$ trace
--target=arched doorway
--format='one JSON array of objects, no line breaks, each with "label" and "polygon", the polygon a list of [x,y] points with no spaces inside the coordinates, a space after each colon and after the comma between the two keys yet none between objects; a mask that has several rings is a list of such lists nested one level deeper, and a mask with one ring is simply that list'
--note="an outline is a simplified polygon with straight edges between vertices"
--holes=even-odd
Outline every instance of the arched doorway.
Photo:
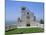
[{"label": "arched doorway", "polygon": [[26,24],[26,26],[30,26],[30,24]]}]

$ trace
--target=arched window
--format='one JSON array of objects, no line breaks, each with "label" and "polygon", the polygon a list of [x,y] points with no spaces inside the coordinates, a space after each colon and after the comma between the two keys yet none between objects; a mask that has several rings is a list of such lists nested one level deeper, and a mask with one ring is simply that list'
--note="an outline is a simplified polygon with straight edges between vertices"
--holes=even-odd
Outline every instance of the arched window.
[{"label": "arched window", "polygon": [[34,21],[36,21],[36,16],[34,16]]},{"label": "arched window", "polygon": [[18,21],[20,21],[20,18],[18,18]]},{"label": "arched window", "polygon": [[22,20],[19,21],[22,22]]},{"label": "arched window", "polygon": [[27,8],[22,8],[22,10],[25,10]]}]

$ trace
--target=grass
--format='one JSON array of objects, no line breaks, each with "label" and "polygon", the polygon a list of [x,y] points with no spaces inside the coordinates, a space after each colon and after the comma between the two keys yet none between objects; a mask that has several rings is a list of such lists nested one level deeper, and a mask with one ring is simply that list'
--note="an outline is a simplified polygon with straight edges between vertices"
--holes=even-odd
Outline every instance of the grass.
[{"label": "grass", "polygon": [[18,34],[29,33],[35,33],[44,32],[44,29],[40,28],[16,28],[18,29],[13,29],[6,32],[5,33],[6,35],[13,34]]}]

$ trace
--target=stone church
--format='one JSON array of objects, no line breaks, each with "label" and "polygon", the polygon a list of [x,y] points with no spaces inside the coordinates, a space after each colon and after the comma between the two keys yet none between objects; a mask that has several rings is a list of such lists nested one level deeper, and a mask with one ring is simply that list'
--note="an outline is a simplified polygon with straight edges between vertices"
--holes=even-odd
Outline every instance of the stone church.
[{"label": "stone church", "polygon": [[28,9],[26,7],[22,7],[21,10],[21,18],[18,18],[17,23],[16,24],[18,28],[22,28],[33,27],[39,27],[40,25],[40,23],[36,21],[36,16],[34,16],[34,13],[33,13]]}]

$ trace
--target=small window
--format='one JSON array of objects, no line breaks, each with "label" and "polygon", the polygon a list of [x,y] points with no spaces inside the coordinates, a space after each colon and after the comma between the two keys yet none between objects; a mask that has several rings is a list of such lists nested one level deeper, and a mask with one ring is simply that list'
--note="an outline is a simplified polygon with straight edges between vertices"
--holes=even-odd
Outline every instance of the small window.
[{"label": "small window", "polygon": [[29,12],[26,13],[29,14]]}]

